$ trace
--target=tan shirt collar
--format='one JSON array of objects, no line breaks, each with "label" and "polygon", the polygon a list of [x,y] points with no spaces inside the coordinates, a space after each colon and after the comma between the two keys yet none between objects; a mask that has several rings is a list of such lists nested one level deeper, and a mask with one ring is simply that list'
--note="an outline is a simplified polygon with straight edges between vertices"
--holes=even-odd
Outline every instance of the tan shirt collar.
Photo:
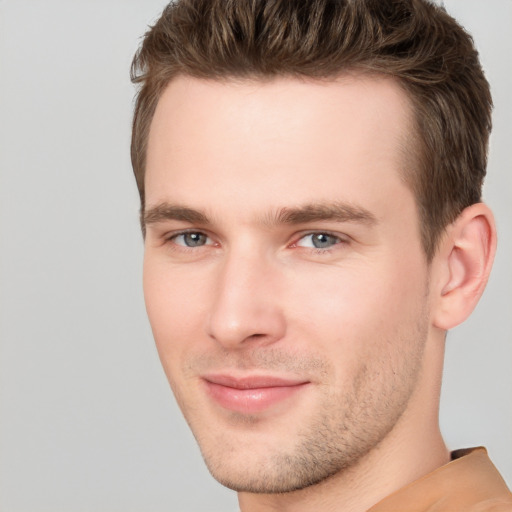
[{"label": "tan shirt collar", "polygon": [[484,447],[460,450],[452,452],[452,461],[431,473],[408,485],[382,500],[367,512],[503,512],[512,512],[512,495],[503,479],[489,458]]}]

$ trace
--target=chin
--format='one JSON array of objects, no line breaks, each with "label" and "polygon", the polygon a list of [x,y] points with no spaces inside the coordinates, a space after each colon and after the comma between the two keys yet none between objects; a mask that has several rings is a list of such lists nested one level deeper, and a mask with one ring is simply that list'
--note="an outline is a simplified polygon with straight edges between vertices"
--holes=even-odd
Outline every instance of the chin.
[{"label": "chin", "polygon": [[[295,446],[284,446],[283,442],[276,441],[276,446],[271,447],[255,442],[247,445],[242,449],[231,444],[218,442],[200,445],[204,460],[212,476],[222,485],[237,492],[264,494],[286,493],[301,490],[319,484],[348,469],[365,456],[380,439],[374,438],[368,439],[365,445],[354,446],[348,450],[343,449],[344,443],[337,444],[328,440],[333,437],[326,432],[327,427],[324,425],[314,429],[319,434],[317,438],[298,436]],[[221,446],[222,450],[217,449]]]}]

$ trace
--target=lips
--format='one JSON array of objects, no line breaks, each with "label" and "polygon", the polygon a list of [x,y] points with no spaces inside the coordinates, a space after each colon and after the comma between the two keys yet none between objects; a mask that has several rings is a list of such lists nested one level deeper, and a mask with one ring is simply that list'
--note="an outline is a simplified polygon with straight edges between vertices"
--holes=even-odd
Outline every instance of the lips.
[{"label": "lips", "polygon": [[308,385],[309,381],[261,375],[238,377],[222,374],[203,376],[208,395],[220,406],[231,411],[247,414],[253,414],[264,411],[291,399]]}]

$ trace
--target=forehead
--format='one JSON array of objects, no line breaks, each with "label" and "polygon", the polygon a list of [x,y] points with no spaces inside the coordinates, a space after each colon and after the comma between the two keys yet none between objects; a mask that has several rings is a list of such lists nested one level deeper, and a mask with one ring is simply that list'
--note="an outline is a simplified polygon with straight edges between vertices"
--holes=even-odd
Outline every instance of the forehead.
[{"label": "forehead", "polygon": [[169,84],[158,103],[149,134],[146,171],[146,205],[169,201],[189,203],[194,200],[211,203],[212,207],[235,203],[238,197],[244,212],[251,206],[260,210],[266,206],[286,206],[290,203],[340,200],[355,202],[361,192],[382,196],[384,182],[395,187],[402,183],[401,176],[405,169],[408,140],[413,127],[411,109],[406,94],[393,79],[379,76],[346,75],[334,80],[324,81],[283,78],[267,81],[233,81],[225,82],[178,77]]}]

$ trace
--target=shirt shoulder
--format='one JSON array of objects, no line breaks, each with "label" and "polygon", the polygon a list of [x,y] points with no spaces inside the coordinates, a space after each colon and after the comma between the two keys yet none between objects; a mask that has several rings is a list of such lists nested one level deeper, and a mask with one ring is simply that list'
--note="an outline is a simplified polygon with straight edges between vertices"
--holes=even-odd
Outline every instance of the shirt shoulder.
[{"label": "shirt shoulder", "polygon": [[512,512],[512,493],[509,498],[500,498],[487,500],[483,502],[477,504],[468,511],[466,512]]},{"label": "shirt shoulder", "polygon": [[397,491],[374,506],[367,512],[512,512],[512,495],[505,482],[489,458],[484,447],[460,450],[452,453],[452,461],[444,466]]}]

